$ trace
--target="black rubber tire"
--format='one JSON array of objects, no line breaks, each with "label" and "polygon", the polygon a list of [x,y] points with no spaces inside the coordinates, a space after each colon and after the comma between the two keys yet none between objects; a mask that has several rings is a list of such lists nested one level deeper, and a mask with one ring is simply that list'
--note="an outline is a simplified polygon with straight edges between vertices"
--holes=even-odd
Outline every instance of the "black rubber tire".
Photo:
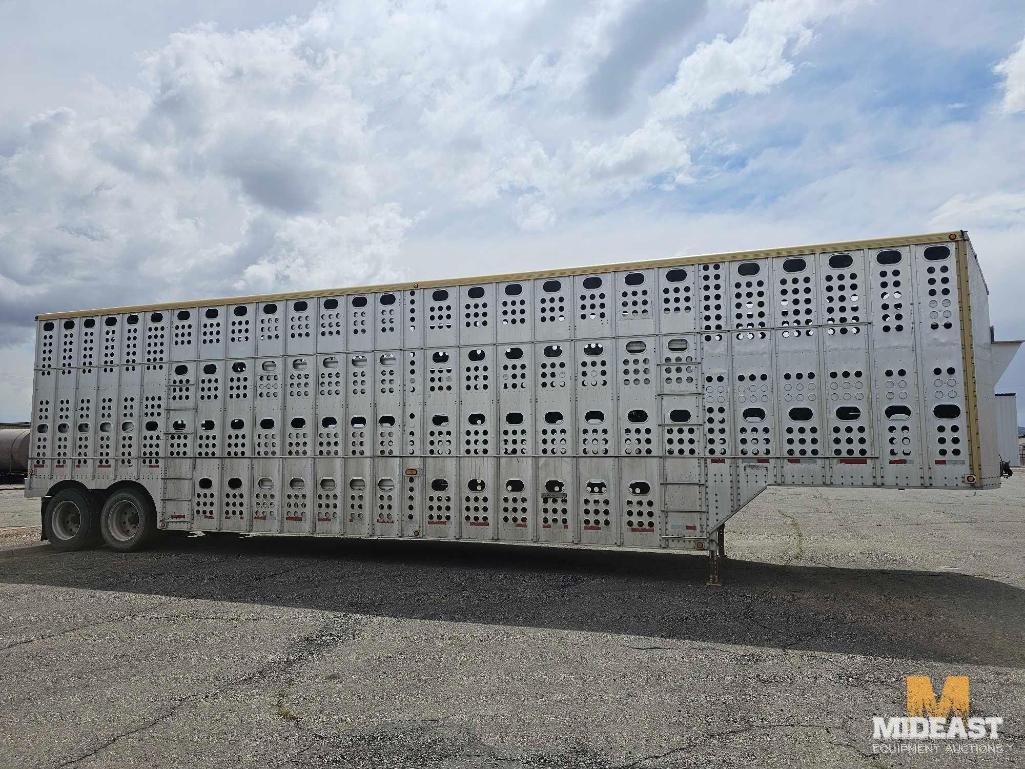
[{"label": "black rubber tire", "polygon": [[[136,488],[127,487],[110,492],[99,515],[99,530],[107,546],[114,550],[122,552],[133,552],[149,546],[155,539],[158,533],[156,512],[154,504],[148,494]],[[134,520],[134,524],[126,522],[125,516]]]},{"label": "black rubber tire", "polygon": [[99,508],[96,498],[86,490],[73,487],[69,487],[60,490],[50,497],[45,509],[43,519],[44,530],[48,541],[58,551],[74,551],[92,547],[99,543]]}]

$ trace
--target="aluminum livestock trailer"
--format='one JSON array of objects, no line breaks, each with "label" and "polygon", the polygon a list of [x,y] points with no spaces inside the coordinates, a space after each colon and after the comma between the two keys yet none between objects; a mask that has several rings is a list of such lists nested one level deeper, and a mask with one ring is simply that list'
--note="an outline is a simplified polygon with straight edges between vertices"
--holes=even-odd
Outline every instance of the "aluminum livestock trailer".
[{"label": "aluminum livestock trailer", "polygon": [[28,496],[43,497],[43,536],[60,549],[78,549],[103,539],[115,550],[135,550],[163,530],[487,541],[549,545],[708,551],[715,581],[725,522],[768,485],[986,489],[1000,485],[987,288],[966,232],[943,233],[473,278],[54,313],[38,316]]}]

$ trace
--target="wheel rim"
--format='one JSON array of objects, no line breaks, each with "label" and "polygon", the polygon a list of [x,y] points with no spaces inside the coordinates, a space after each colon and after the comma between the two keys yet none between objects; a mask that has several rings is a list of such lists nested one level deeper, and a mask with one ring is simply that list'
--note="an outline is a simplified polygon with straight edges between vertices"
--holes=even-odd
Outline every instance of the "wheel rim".
[{"label": "wheel rim", "polygon": [[65,500],[57,504],[52,517],[52,531],[57,538],[63,540],[71,540],[79,533],[82,523],[82,512],[76,502]]},{"label": "wheel rim", "polygon": [[134,539],[140,529],[141,521],[141,513],[137,505],[129,500],[120,500],[113,505],[108,515],[108,529],[113,538],[121,542],[126,542]]}]

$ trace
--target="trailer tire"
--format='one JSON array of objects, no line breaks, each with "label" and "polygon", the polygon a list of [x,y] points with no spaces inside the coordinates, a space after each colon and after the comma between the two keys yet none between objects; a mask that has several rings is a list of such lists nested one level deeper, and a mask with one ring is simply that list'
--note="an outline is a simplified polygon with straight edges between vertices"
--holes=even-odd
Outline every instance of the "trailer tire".
[{"label": "trailer tire", "polygon": [[146,548],[155,538],[158,530],[155,507],[148,494],[135,488],[127,487],[109,493],[99,517],[101,535],[109,548],[122,552],[130,552]]},{"label": "trailer tire", "polygon": [[72,486],[61,489],[52,495],[47,502],[43,517],[43,527],[46,538],[57,551],[75,551],[95,546],[99,540],[99,510],[95,497],[86,490]]}]

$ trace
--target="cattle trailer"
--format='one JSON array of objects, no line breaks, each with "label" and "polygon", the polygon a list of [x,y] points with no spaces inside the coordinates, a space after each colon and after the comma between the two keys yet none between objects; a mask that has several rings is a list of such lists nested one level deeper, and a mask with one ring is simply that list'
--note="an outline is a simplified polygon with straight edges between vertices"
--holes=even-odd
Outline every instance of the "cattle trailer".
[{"label": "cattle trailer", "polygon": [[60,549],[76,549],[103,540],[118,551],[140,548],[162,530],[344,537],[464,540],[558,546],[706,551],[716,580],[726,521],[769,485],[986,489],[1000,485],[987,289],[967,232],[942,233],[459,279],[62,312],[38,316],[27,497],[43,497],[43,536]]}]

